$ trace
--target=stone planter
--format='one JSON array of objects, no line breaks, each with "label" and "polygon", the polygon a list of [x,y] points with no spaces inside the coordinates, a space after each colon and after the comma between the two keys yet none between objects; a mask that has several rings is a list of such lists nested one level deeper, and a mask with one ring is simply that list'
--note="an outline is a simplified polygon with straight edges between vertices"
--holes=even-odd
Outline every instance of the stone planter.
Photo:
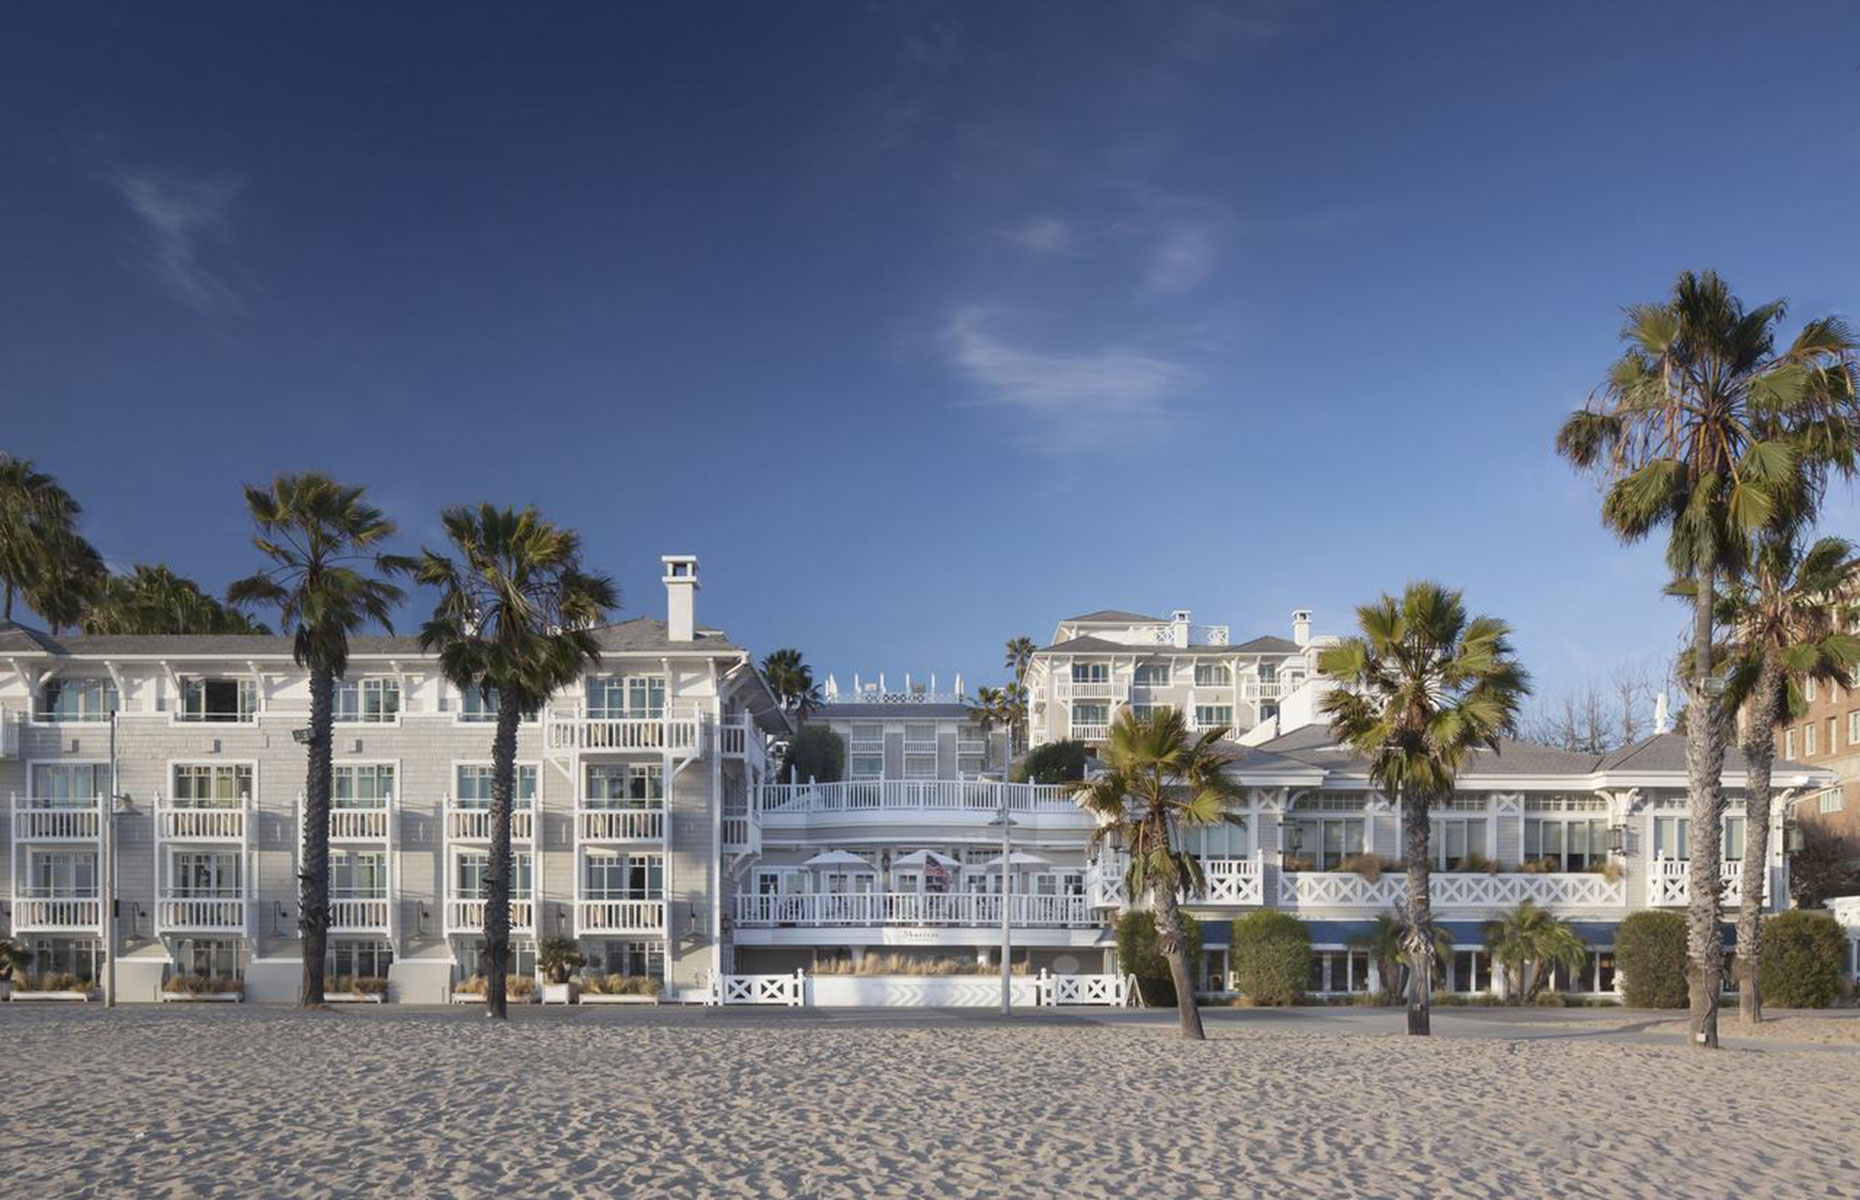
[{"label": "stone planter", "polygon": [[565,983],[545,983],[541,985],[541,1002],[545,1004],[557,1004],[566,1005],[576,1003],[582,989],[578,982],[572,980]]},{"label": "stone planter", "polygon": [[161,1002],[188,1003],[237,1003],[243,1001],[243,992],[212,993],[198,994],[174,993],[163,991],[159,994]]},{"label": "stone planter", "polygon": [[92,991],[14,991],[10,998],[10,1002],[88,1002],[98,997],[99,993]]},{"label": "stone planter", "polygon": [[373,994],[351,992],[347,993],[328,993],[325,997],[325,1002],[333,1004],[380,1004],[385,1002],[386,997],[379,994]]},{"label": "stone planter", "polygon": [[656,1005],[660,1004],[660,997],[655,995],[635,994],[601,994],[585,993],[580,996],[579,1003],[583,1005],[622,1004],[635,1004]]}]

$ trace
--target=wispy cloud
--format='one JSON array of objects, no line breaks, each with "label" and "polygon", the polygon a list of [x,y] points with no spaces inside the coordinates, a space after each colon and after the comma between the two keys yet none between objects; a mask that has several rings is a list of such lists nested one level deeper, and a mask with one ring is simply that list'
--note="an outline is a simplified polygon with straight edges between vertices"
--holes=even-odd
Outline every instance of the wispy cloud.
[{"label": "wispy cloud", "polygon": [[191,179],[166,174],[118,171],[109,178],[150,239],[150,267],[159,283],[182,301],[202,311],[219,311],[239,305],[239,295],[205,261],[204,249],[213,239],[223,236],[230,227],[230,209],[242,185],[231,178]]},{"label": "wispy cloud", "polygon": [[1220,238],[1217,228],[1212,222],[1197,220],[1171,220],[1164,224],[1148,252],[1144,268],[1143,291],[1153,296],[1174,296],[1193,290],[1212,274],[1219,258]]},{"label": "wispy cloud", "polygon": [[1044,255],[1065,254],[1073,248],[1075,240],[1073,227],[1066,221],[1050,216],[1042,216],[1001,230],[1001,236],[1004,240],[1033,254]]},{"label": "wispy cloud", "polygon": [[1001,407],[1025,421],[1030,444],[1043,453],[1063,455],[1089,451],[1158,432],[1171,416],[1171,399],[1187,381],[1188,369],[1179,363],[1122,348],[1109,347],[1080,352],[1039,351],[1012,346],[986,330],[987,310],[969,306],[954,313],[945,335],[953,363],[980,388],[982,402]]}]

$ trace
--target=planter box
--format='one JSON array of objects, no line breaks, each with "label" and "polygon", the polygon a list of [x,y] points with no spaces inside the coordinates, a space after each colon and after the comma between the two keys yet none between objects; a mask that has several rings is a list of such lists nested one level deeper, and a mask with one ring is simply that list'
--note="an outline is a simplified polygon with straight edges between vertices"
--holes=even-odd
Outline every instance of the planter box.
[{"label": "planter box", "polygon": [[541,1002],[545,1004],[555,1004],[566,1005],[575,1003],[581,991],[580,984],[573,982],[560,984],[546,983],[541,986]]},{"label": "planter box", "polygon": [[[483,994],[451,992],[449,996],[449,1002],[456,1004],[483,1004],[486,998]],[[506,1004],[528,1004],[537,1002],[535,995],[520,997],[507,994]]]},{"label": "planter box", "polygon": [[385,1002],[386,997],[378,994],[350,993],[326,993],[325,998],[326,1003],[337,1004],[380,1004]]},{"label": "planter box", "polygon": [[100,993],[93,991],[86,992],[74,991],[12,991],[10,1002],[88,1002],[98,997]]},{"label": "planter box", "polygon": [[636,1004],[659,1005],[660,996],[640,994],[600,994],[582,993],[579,1003],[584,1005],[607,1004]]},{"label": "planter box", "polygon": [[[1001,988],[999,975],[891,976],[838,976],[819,975],[807,977],[808,1002],[821,1007],[989,1007],[1000,1005]],[[1014,1007],[1031,1009],[1038,1004],[1038,977],[1018,975],[1012,977],[1010,992]]]},{"label": "planter box", "polygon": [[199,994],[171,993],[163,990],[160,994],[161,1002],[192,1003],[236,1003],[243,1001],[243,992]]}]

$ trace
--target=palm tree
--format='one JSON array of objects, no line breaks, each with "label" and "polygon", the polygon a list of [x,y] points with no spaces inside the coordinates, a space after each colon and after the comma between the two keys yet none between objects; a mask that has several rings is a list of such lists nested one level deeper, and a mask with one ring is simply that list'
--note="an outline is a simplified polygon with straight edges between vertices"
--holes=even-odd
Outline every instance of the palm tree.
[{"label": "palm tree", "polygon": [[282,630],[293,638],[293,660],[309,671],[310,707],[299,885],[299,925],[304,947],[300,1007],[321,1007],[325,1002],[325,960],[329,923],[329,828],[333,766],[333,691],[348,666],[349,636],[371,622],[391,632],[391,611],[405,593],[387,577],[412,572],[414,559],[380,553],[377,547],[395,532],[395,525],[364,499],[364,488],[341,485],[319,473],[277,476],[268,488],[247,486],[243,492],[257,531],[252,541],[271,565],[229,586],[226,599],[233,607],[264,605],[279,609]]},{"label": "palm tree", "polygon": [[1147,892],[1151,902],[1159,951],[1167,959],[1176,991],[1181,1035],[1197,1041],[1205,1037],[1195,1002],[1179,900],[1205,887],[1200,862],[1183,848],[1185,828],[1214,825],[1244,792],[1223,773],[1229,760],[1215,749],[1225,728],[1191,736],[1182,712],[1165,707],[1140,717],[1127,708],[1119,712],[1100,757],[1105,769],[1096,777],[1070,785],[1081,805],[1099,821],[1088,842],[1088,857],[1108,845],[1122,846],[1129,854],[1125,893],[1134,901]]},{"label": "palm tree", "polygon": [[796,712],[804,720],[810,709],[821,703],[821,692],[815,682],[811,668],[805,662],[800,651],[794,648],[782,648],[771,652],[765,656],[761,665],[762,674],[784,710]]},{"label": "palm tree", "polygon": [[[1002,721],[1004,714],[1004,698],[1002,689],[988,686],[980,686],[976,690],[971,711],[980,727],[985,741],[989,733]],[[1008,753],[1008,759],[1012,758],[1011,744]]]},{"label": "palm tree", "polygon": [[106,579],[78,622],[85,633],[96,635],[201,634],[269,634],[268,627],[234,608],[225,606],[190,581],[165,566],[136,565],[130,575],[114,575]]},{"label": "palm tree", "polygon": [[1527,898],[1515,909],[1484,924],[1486,946],[1493,963],[1505,971],[1507,995],[1516,1003],[1531,1003],[1550,981],[1553,966],[1576,972],[1587,962],[1589,950],[1573,926]]},{"label": "palm tree", "polygon": [[81,506],[51,475],[37,470],[31,461],[0,453],[0,586],[5,592],[0,618],[12,621],[16,594],[54,628],[75,623],[84,603],[102,579],[102,560],[75,530]]},{"label": "palm tree", "polygon": [[1020,635],[1008,640],[1005,645],[1004,667],[1013,673],[1013,681],[1017,684],[1024,684],[1025,677],[1036,649],[1035,641],[1027,635]]},{"label": "palm tree", "polygon": [[1017,681],[1004,684],[1001,690],[1000,719],[1007,729],[1008,739],[1008,755],[1010,762],[1022,742],[1021,732],[1026,726],[1028,714],[1028,693],[1024,684]]},{"label": "palm tree", "polygon": [[[1579,469],[1598,471],[1607,481],[1602,521],[1627,543],[1667,529],[1667,565],[1694,590],[1687,707],[1695,713],[1722,713],[1716,701],[1724,682],[1714,668],[1714,600],[1717,581],[1743,570],[1749,536],[1768,523],[1800,512],[1829,468],[1851,473],[1860,394],[1855,387],[1853,338],[1838,319],[1812,319],[1781,354],[1775,351],[1776,329],[1786,311],[1780,300],[1747,310],[1716,274],[1684,272],[1667,301],[1630,306],[1621,336],[1627,348],[1584,409],[1570,415],[1557,436],[1557,450]],[[1687,722],[1690,842],[1688,944],[1692,1042],[1715,1049],[1722,962],[1718,931],[1725,721],[1714,719]]]},{"label": "palm tree", "polygon": [[619,603],[611,578],[581,569],[579,536],[544,519],[532,506],[520,511],[485,505],[446,509],[441,520],[459,561],[425,549],[415,579],[442,591],[435,611],[420,632],[421,647],[438,653],[441,671],[460,690],[475,689],[498,705],[494,737],[490,844],[484,920],[487,1015],[506,1018],[506,981],[510,956],[511,822],[518,723],[601,659],[594,630]]},{"label": "palm tree", "polygon": [[1529,691],[1527,675],[1513,657],[1508,625],[1485,614],[1469,619],[1460,593],[1430,582],[1409,583],[1400,599],[1388,595],[1357,610],[1360,633],[1324,650],[1320,670],[1341,685],[1319,703],[1335,734],[1369,761],[1369,779],[1386,794],[1398,798],[1407,875],[1406,949],[1413,969],[1408,980],[1408,1033],[1421,1036],[1430,1033],[1429,998],[1435,967],[1429,884],[1429,806],[1451,798],[1458,772],[1475,747],[1499,750],[1500,738],[1514,734],[1520,705]]},{"label": "palm tree", "polygon": [[[1407,922],[1401,909],[1378,914],[1368,931],[1348,940],[1347,945],[1352,949],[1364,952],[1376,965],[1382,995],[1402,995],[1407,989],[1401,977],[1409,970],[1410,960],[1406,940]],[[1443,965],[1451,958],[1454,942],[1451,932],[1443,926],[1436,926],[1433,933],[1432,948],[1433,973],[1436,981],[1444,975]]]},{"label": "palm tree", "polygon": [[1736,920],[1740,1021],[1750,1025],[1762,1021],[1758,966],[1761,961],[1761,919],[1767,875],[1775,733],[1804,708],[1802,685],[1810,679],[1852,687],[1852,673],[1860,663],[1860,638],[1846,632],[1856,615],[1854,545],[1838,537],[1823,537],[1804,549],[1802,537],[1792,530],[1767,530],[1755,540],[1746,575],[1721,589],[1720,619],[1732,631],[1726,709],[1744,712],[1741,748],[1746,762],[1745,835],[1742,900]]}]

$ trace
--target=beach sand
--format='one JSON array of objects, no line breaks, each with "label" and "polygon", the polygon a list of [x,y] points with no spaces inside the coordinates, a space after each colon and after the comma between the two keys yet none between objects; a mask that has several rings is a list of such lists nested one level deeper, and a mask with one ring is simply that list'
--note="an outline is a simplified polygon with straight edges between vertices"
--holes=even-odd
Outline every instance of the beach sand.
[{"label": "beach sand", "polygon": [[1167,1024],[1054,1019],[999,1023],[918,1013],[851,1019],[810,1013],[527,1011],[499,1026],[470,1011],[371,1009],[301,1015],[288,1010],[32,1008],[0,1005],[0,1077],[6,1100],[0,1176],[20,1196],[457,1196],[482,1195],[1072,1197],[1281,1195],[1359,1197],[1487,1196],[1852,1197],[1860,1194],[1860,1051],[1743,1048],[1706,1056],[1676,1044],[1627,1044],[1586,1039],[1421,1039],[1263,1024],[1230,1014],[1211,1024],[1208,1044],[1180,1043]]}]

